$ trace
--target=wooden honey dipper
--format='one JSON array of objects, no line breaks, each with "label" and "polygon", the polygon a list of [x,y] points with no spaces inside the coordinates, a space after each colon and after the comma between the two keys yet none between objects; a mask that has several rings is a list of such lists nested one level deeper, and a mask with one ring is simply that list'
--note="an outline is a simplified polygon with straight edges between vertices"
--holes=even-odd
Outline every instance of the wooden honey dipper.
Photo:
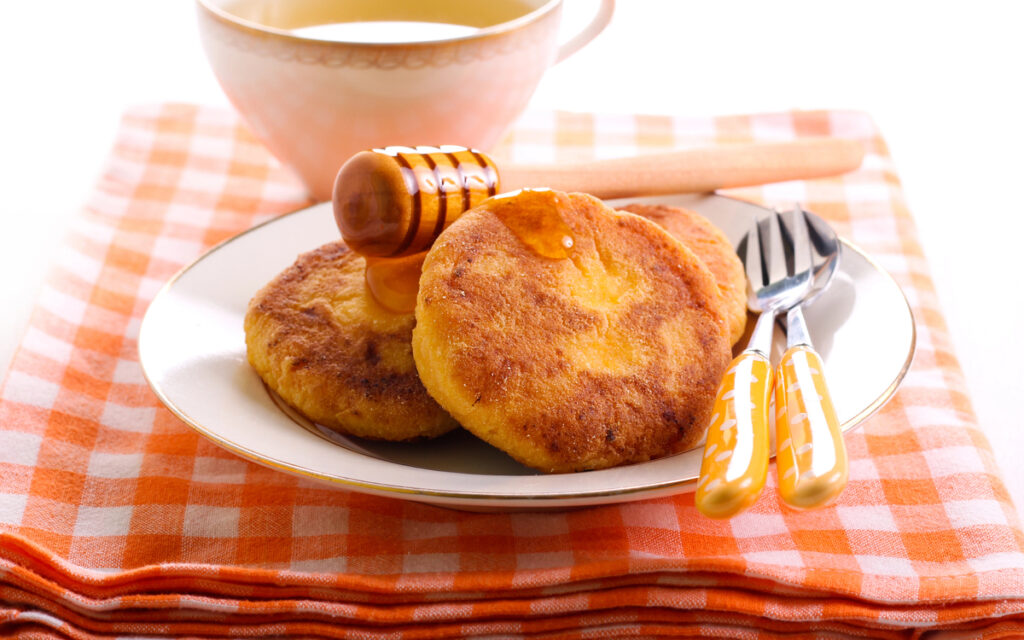
[{"label": "wooden honey dipper", "polygon": [[858,141],[833,138],[809,138],[790,142],[738,144],[571,164],[547,165],[504,165],[499,172],[494,162],[482,152],[457,146],[425,147],[389,147],[360,152],[344,163],[335,181],[333,200],[335,218],[344,240],[353,250],[367,257],[400,257],[427,251],[437,236],[465,211],[501,191],[545,187],[561,191],[582,191],[604,199],[643,195],[710,192],[719,189],[836,175],[858,168],[865,152]]}]

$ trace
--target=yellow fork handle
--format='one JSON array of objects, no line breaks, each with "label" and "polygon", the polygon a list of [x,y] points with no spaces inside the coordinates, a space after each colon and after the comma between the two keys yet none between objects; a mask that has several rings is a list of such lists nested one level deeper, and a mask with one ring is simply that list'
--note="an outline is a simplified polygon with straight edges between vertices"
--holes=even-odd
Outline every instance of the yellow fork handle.
[{"label": "yellow fork handle", "polygon": [[695,501],[698,510],[705,515],[714,518],[727,518],[745,509],[755,502],[762,490],[766,479],[769,455],[769,440],[768,417],[773,371],[769,360],[759,353],[748,351],[736,357],[730,365],[719,388],[710,420]]},{"label": "yellow fork handle", "polygon": [[779,493],[786,504],[798,509],[810,509],[826,505],[835,500],[846,485],[848,473],[848,459],[838,419],[825,381],[823,364],[818,354],[810,347],[801,345],[789,348],[780,361],[775,390],[777,467]]}]

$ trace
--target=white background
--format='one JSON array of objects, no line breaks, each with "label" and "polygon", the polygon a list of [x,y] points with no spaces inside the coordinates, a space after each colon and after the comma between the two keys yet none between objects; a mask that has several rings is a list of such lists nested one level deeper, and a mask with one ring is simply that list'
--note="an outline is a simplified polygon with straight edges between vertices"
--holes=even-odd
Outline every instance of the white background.
[{"label": "white background", "polygon": [[[612,24],[596,41],[545,75],[529,108],[695,116],[793,109],[850,108],[869,112],[882,130],[901,175],[982,426],[990,438],[1016,503],[1024,506],[1024,444],[1022,302],[1021,244],[1024,234],[1021,180],[1024,175],[1024,66],[1023,5],[1008,1],[906,2],[863,0],[857,2],[621,0]],[[204,59],[195,28],[194,5],[188,0],[49,0],[6,3],[0,40],[0,216],[0,372],[6,371],[65,220],[76,213],[99,174],[124,107],[142,102],[175,101],[227,105]],[[566,30],[587,20],[595,0],[566,0]]]}]

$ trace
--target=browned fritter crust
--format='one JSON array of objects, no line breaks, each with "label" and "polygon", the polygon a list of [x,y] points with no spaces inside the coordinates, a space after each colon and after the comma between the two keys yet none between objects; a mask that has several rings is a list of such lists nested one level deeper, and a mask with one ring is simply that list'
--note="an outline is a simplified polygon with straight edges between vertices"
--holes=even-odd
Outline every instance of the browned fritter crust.
[{"label": "browned fritter crust", "polygon": [[722,297],[726,319],[730,328],[731,343],[735,344],[743,336],[747,321],[746,280],[743,265],[726,235],[705,217],[691,210],[667,205],[633,203],[619,209],[642,216],[657,223],[694,252],[704,263],[715,277]]},{"label": "browned fritter crust", "polygon": [[411,334],[415,319],[413,314],[394,314],[381,308],[366,291],[364,283],[365,261],[338,240],[305,254],[256,294],[250,303],[244,322],[249,361],[265,382],[287,402],[311,420],[341,432],[367,438],[399,441],[440,435],[456,427],[457,423],[429,397],[419,380],[411,352]]},{"label": "browned fritter crust", "polygon": [[714,277],[693,253],[658,226],[633,214],[619,214],[589,195],[569,194],[561,212],[576,241],[569,259],[544,259],[526,246],[493,214],[481,208],[466,213],[439,237],[424,262],[413,334],[413,353],[425,387],[465,428],[527,465],[546,472],[580,471],[642,461],[694,446],[703,435],[719,381],[730,359],[729,338]]}]

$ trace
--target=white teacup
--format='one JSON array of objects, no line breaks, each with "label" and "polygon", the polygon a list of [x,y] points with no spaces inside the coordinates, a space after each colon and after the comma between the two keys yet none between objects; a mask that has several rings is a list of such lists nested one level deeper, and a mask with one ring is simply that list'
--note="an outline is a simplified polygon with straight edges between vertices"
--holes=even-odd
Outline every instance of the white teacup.
[{"label": "white teacup", "polygon": [[225,93],[256,134],[281,161],[295,170],[318,201],[330,199],[337,169],[354,153],[371,147],[452,144],[488,150],[526,106],[545,70],[592,40],[609,22],[615,0],[602,0],[601,10],[584,30],[560,47],[557,42],[562,0],[197,0],[201,39],[213,69]]}]

